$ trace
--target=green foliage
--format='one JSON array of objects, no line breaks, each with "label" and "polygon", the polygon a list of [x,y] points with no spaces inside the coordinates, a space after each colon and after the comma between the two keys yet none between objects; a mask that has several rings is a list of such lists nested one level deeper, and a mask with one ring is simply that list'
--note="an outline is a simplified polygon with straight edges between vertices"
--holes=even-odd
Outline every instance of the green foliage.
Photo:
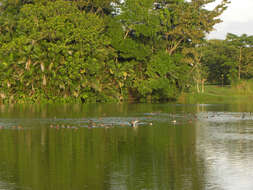
[{"label": "green foliage", "polygon": [[226,40],[211,40],[205,45],[203,55],[202,61],[204,62],[208,69],[208,79],[209,83],[224,84],[228,84],[237,83],[241,80],[247,80],[253,78],[253,45],[252,36],[248,36],[245,34],[238,36],[234,34],[228,33]]},{"label": "green foliage", "polygon": [[182,61],[182,57],[180,54],[170,55],[163,51],[164,52],[160,52],[152,58],[147,68],[147,75],[148,75],[150,79],[149,80],[150,86],[152,90],[153,95],[158,96],[163,99],[171,99],[175,98],[178,94],[179,90],[183,88],[184,84],[186,83],[187,77],[188,76],[184,75],[189,69],[188,65],[183,64]]},{"label": "green foliage", "polygon": [[179,102],[182,103],[194,104],[211,103],[230,103],[243,102],[247,102],[247,103],[251,102],[253,90],[253,81],[251,80],[241,80],[241,81],[231,85],[222,86],[218,85],[206,85],[205,90],[205,92],[201,93],[196,93],[193,91],[189,93],[181,95],[180,99],[179,97]]},{"label": "green foliage", "polygon": [[[192,62],[196,66],[199,54],[185,54],[187,49],[193,49],[202,43],[206,32],[210,31],[215,23],[220,21],[215,19],[225,10],[226,0],[225,0],[212,11],[208,11],[203,8],[208,2],[204,0],[187,2],[182,0],[127,0],[123,1],[113,0],[80,0],[76,1],[52,0],[28,0],[24,1],[0,0],[0,73],[0,99],[9,102],[34,102],[38,101],[85,102],[121,101],[129,98],[156,100],[162,100],[175,99],[185,88],[193,83],[194,71],[191,67]],[[188,60],[192,60],[190,64]]]},{"label": "green foliage", "polygon": [[236,74],[233,66],[234,64],[233,62],[234,50],[229,47],[224,40],[210,40],[203,48],[203,54],[202,61],[204,64],[208,69],[208,75],[207,79],[209,83],[216,84],[229,84]]},{"label": "green foliage", "polygon": [[[5,65],[2,69],[4,76],[1,77],[4,93],[18,95],[22,92],[24,95],[33,96],[38,96],[38,94],[43,94],[50,99],[55,96],[62,96],[79,97],[86,100],[87,97],[91,97],[102,90],[102,76],[99,76],[105,68],[111,53],[107,48],[111,41],[103,34],[104,28],[103,20],[93,14],[81,12],[69,2],[63,1],[57,1],[55,2],[47,2],[45,5],[40,3],[24,5],[20,11],[19,19],[16,28],[16,37],[9,42],[3,44],[0,50],[1,59]],[[93,78],[96,74],[96,80]]]}]

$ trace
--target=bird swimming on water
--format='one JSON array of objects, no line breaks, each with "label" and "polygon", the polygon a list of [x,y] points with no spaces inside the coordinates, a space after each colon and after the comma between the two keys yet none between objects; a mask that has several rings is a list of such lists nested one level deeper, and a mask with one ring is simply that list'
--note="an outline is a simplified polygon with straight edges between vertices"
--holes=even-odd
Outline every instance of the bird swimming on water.
[{"label": "bird swimming on water", "polygon": [[92,120],[89,120],[88,124],[88,128],[92,128],[96,126],[96,122],[95,124]]},{"label": "bird swimming on water", "polygon": [[131,127],[137,127],[137,123],[140,122],[138,120],[134,120],[132,121],[131,122]]}]

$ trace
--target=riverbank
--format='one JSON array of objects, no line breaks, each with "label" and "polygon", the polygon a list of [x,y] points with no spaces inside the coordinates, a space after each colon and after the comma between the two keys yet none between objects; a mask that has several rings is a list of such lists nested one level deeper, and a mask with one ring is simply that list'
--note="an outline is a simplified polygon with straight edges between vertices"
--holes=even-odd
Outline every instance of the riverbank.
[{"label": "riverbank", "polygon": [[181,103],[211,103],[226,102],[230,103],[234,101],[246,101],[244,102],[250,101],[253,96],[253,90],[250,84],[248,83],[242,83],[239,85],[232,86],[228,85],[229,86],[209,85],[205,86],[205,91],[202,93],[197,93],[197,92],[193,90],[188,93],[184,93],[178,98],[178,102]]},{"label": "riverbank", "polygon": [[[165,101],[160,102],[174,102],[186,104],[190,103],[191,104],[196,104],[201,103],[199,104],[212,103],[223,103],[242,102],[246,102],[251,101],[251,98],[253,98],[253,81],[243,81],[236,85],[228,85],[224,86],[214,85],[206,85],[203,93],[197,93],[195,89],[188,90],[190,91],[181,93],[177,98]],[[123,99],[117,98],[113,99],[113,98],[109,99],[107,98],[108,101],[102,102],[104,101],[96,101],[96,100],[88,102],[84,102],[80,99],[71,97],[54,97],[36,96],[26,97],[28,96],[20,97],[15,97],[13,96],[3,99],[2,100],[0,95],[0,104],[11,104],[15,103],[22,104],[28,104],[26,103],[32,104],[36,103],[37,104],[66,104],[101,103],[114,103],[118,102],[125,103],[143,103],[148,102],[159,103],[159,101],[152,101],[151,98],[144,99],[139,99],[132,96],[127,99]]]}]

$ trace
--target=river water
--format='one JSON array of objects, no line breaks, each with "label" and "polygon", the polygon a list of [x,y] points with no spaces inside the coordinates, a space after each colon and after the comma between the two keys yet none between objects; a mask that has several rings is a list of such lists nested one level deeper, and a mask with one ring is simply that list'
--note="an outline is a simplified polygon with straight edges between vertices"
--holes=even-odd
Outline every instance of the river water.
[{"label": "river water", "polygon": [[[253,190],[253,113],[253,105],[245,104],[200,104],[196,105],[176,104],[102,104],[78,105],[53,105],[31,106],[26,105],[6,106],[0,106],[0,190],[148,190]],[[130,122],[138,119],[138,127],[131,127]]]}]

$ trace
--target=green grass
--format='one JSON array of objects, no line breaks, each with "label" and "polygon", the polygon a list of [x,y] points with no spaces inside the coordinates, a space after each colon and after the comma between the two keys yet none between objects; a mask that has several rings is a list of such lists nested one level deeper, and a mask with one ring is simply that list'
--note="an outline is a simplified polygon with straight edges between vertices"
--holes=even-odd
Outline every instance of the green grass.
[{"label": "green grass", "polygon": [[237,101],[243,102],[252,101],[253,95],[253,82],[251,81],[244,81],[240,83],[232,86],[225,86],[209,85],[205,86],[205,90],[204,93],[197,93],[196,91],[192,91],[188,93],[185,93],[180,96],[178,100],[181,103],[224,103],[239,102]]}]

